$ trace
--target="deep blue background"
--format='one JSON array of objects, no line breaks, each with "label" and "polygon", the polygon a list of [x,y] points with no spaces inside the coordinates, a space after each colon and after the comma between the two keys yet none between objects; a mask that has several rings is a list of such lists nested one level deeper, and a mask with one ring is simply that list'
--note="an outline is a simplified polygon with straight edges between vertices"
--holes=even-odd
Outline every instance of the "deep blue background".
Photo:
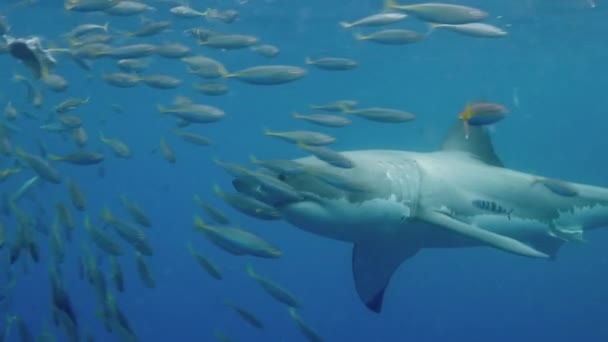
[{"label": "deep blue background", "polygon": [[[446,129],[468,100],[486,100],[504,103],[512,110],[508,118],[493,129],[497,151],[508,168],[608,187],[606,172],[608,62],[608,12],[602,0],[591,10],[586,0],[558,0],[466,1],[491,13],[489,22],[509,30],[509,37],[494,40],[476,39],[438,31],[425,41],[409,46],[382,46],[356,40],[337,24],[382,10],[382,1],[252,0],[243,2],[191,1],[193,8],[236,8],[242,19],[230,25],[199,20],[173,19],[172,32],[143,40],[156,43],[179,41],[193,47],[196,52],[221,60],[230,71],[261,64],[304,65],[305,56],[331,55],[357,59],[361,67],[351,72],[331,72],[310,68],[306,78],[283,86],[265,87],[229,81],[230,94],[215,99],[193,93],[189,85],[195,80],[179,61],[155,59],[149,70],[185,78],[180,89],[165,91],[141,87],[130,89],[112,88],[101,81],[100,74],[116,70],[112,60],[98,60],[89,74],[62,57],[57,71],[71,82],[65,94],[46,93],[41,117],[67,96],[91,97],[91,103],[79,110],[90,136],[89,149],[102,149],[97,140],[99,130],[127,141],[135,152],[132,161],[107,156],[104,179],[97,178],[97,168],[55,164],[63,176],[75,178],[87,190],[89,214],[96,218],[105,204],[124,217],[119,198],[122,193],[139,202],[154,220],[149,232],[156,255],[148,260],[157,280],[157,289],[145,289],[136,275],[134,256],[127,254],[119,259],[126,275],[127,292],[116,296],[141,341],[209,341],[215,328],[240,341],[294,341],[302,339],[284,307],[267,296],[244,272],[247,264],[290,289],[304,302],[300,315],[328,341],[427,341],[450,340],[483,341],[608,341],[608,289],[607,232],[592,232],[586,244],[564,246],[556,262],[528,260],[485,248],[466,250],[428,250],[404,264],[387,290],[384,310],[379,316],[366,310],[356,295],[352,281],[350,245],[310,235],[284,223],[255,221],[236,213],[213,196],[212,186],[215,182],[228,190],[230,179],[210,161],[214,156],[228,161],[247,162],[250,153],[262,158],[290,158],[302,155],[295,147],[262,135],[262,126],[277,130],[314,128],[291,118],[291,111],[309,112],[307,105],[345,98],[357,99],[362,105],[402,108],[417,115],[416,122],[392,126],[356,120],[352,127],[327,131],[337,136],[336,149],[393,148],[431,151],[438,146]],[[192,215],[198,210],[191,199],[196,192],[231,215],[234,221],[280,246],[285,256],[277,261],[228,256],[192,230]],[[110,22],[111,30],[132,30],[140,25],[140,17],[126,18],[67,12],[58,4],[43,3],[19,8],[5,3],[0,12],[7,15],[15,36],[40,35],[47,45],[65,46],[59,36],[77,24]],[[36,334],[51,317],[47,266],[50,260],[48,238],[38,237],[45,257],[40,265],[30,265],[30,273],[20,274],[12,298],[0,305],[0,313],[20,314]],[[175,120],[158,114],[155,104],[168,104],[178,94],[225,109],[227,116],[223,122],[189,129],[210,137],[215,144],[205,149],[189,145],[172,134]],[[62,271],[82,327],[94,331],[99,340],[110,340],[95,312],[99,307],[92,288],[77,277],[76,257],[81,254],[81,241],[88,239],[75,212],[80,229],[68,249]],[[225,32],[251,34],[282,49],[281,56],[269,61],[246,50],[224,52],[198,47],[182,31],[193,26],[205,26]],[[51,152],[61,154],[74,150],[72,142],[37,129],[40,123],[20,118],[21,131],[13,140],[27,151],[36,151],[35,138],[42,138]],[[8,55],[0,56],[1,109],[10,99],[18,109],[29,110],[22,86],[11,82],[13,72],[28,72]],[[189,241],[223,268],[225,281],[213,281],[202,271],[185,249]],[[37,188],[33,198],[44,205],[49,226],[52,222],[54,201],[68,201],[65,184]],[[262,332],[248,326],[222,303],[229,298],[256,313],[268,326]],[[153,151],[162,135],[175,150],[178,163],[170,165]],[[33,173],[28,170],[0,185],[0,192],[12,192]],[[152,19],[169,19],[169,4],[150,2],[157,10],[145,15]],[[409,19],[395,27],[425,30],[424,24]],[[112,113],[111,104],[123,104],[125,114]],[[34,210],[31,200],[22,206]],[[4,158],[3,167],[10,166],[11,160]],[[15,223],[2,217],[11,228]]]}]

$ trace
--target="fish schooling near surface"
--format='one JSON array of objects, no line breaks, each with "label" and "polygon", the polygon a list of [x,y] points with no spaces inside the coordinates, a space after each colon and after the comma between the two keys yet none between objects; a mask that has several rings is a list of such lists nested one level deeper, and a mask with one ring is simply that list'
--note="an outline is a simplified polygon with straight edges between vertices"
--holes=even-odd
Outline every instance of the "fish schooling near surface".
[{"label": "fish schooling near surface", "polygon": [[[366,306],[375,313],[382,310],[384,294],[392,276],[402,263],[424,249],[489,246],[510,253],[531,258],[554,259],[563,243],[584,241],[583,234],[590,230],[608,226],[608,188],[551,180],[506,168],[495,153],[489,135],[484,127],[470,127],[470,136],[465,138],[461,124],[457,123],[452,126],[440,150],[427,153],[392,150],[361,150],[340,152],[356,165],[351,168],[337,168],[312,156],[293,160],[305,171],[281,174],[279,170],[260,170],[279,179],[299,194],[299,198],[286,198],[278,195],[251,179],[233,179],[233,186],[240,192],[276,208],[286,221],[303,230],[332,239],[352,243],[352,269],[357,293]],[[569,192],[557,191],[566,187]],[[548,184],[560,186],[538,186]]]}]

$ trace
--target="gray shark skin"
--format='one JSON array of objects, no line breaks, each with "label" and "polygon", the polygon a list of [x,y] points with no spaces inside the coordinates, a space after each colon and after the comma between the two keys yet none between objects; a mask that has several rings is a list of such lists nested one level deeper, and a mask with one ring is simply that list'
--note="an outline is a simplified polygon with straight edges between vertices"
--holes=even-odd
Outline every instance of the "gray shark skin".
[{"label": "gray shark skin", "polygon": [[342,152],[357,165],[351,169],[341,169],[330,166],[311,156],[295,160],[310,168],[340,175],[365,187],[365,191],[345,191],[318,180],[314,172],[295,175],[276,175],[303,195],[303,200],[286,203],[275,203],[285,220],[299,228],[328,238],[353,243],[352,266],[357,293],[368,308],[375,312],[381,312],[385,290],[393,274],[402,263],[423,248],[456,248],[490,246],[510,253],[533,258],[554,258],[564,242],[582,242],[585,231],[608,226],[608,189],[581,184],[567,183],[576,192],[577,196],[563,196],[536,182],[536,176],[505,168],[494,152],[490,138],[484,128],[473,126],[469,139],[465,138],[461,123],[457,123],[451,129],[441,149],[435,152],[425,153],[385,150],[365,150]]}]

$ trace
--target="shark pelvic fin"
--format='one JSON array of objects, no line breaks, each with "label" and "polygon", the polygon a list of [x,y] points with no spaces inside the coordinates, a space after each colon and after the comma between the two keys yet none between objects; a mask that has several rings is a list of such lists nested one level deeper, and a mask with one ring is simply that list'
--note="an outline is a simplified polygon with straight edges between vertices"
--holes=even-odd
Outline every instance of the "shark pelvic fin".
[{"label": "shark pelvic fin", "polygon": [[419,214],[419,218],[428,222],[442,227],[455,233],[471,238],[489,246],[515,254],[529,257],[546,258],[550,256],[529,246],[515,239],[486,230],[457,220],[443,213],[436,211],[424,211]]},{"label": "shark pelvic fin", "polygon": [[486,129],[482,126],[471,126],[470,125],[468,139],[464,131],[462,121],[460,119],[451,126],[445,139],[441,147],[442,150],[447,151],[454,151],[467,152],[473,157],[493,166],[503,167],[504,165],[495,153],[491,138]]},{"label": "shark pelvic fin", "polygon": [[384,292],[389,283],[392,276],[402,262],[416,254],[418,247],[404,245],[388,239],[383,239],[375,241],[368,241],[354,245],[352,253],[352,267],[353,275],[357,292],[360,298],[369,309],[377,313],[381,311],[383,303]]}]

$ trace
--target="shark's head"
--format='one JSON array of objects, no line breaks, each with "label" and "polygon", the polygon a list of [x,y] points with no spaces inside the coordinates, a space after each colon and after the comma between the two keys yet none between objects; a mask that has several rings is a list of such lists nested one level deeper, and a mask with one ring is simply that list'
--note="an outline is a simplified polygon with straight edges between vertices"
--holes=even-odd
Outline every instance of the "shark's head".
[{"label": "shark's head", "polygon": [[365,238],[372,230],[383,229],[393,229],[412,217],[416,210],[420,180],[420,173],[416,163],[408,152],[394,151],[354,151],[342,153],[354,162],[355,168],[344,169],[331,166],[313,157],[294,160],[302,165],[306,171],[298,173],[288,174],[273,173],[273,176],[285,183],[301,195],[301,200],[286,201],[274,198],[257,187],[248,187],[246,183],[235,180],[233,183],[238,191],[245,193],[279,209],[287,221],[302,229],[324,236],[341,240],[355,242]]}]

